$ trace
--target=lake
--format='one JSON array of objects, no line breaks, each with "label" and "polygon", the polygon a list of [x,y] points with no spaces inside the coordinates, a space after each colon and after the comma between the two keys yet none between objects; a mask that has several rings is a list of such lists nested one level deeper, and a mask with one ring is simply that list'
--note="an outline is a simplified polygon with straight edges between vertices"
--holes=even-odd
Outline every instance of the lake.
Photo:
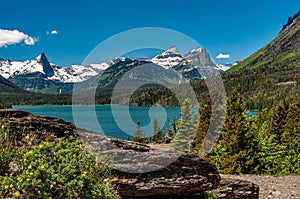
[{"label": "lake", "polygon": [[27,111],[34,114],[59,118],[72,123],[77,127],[87,129],[103,135],[110,136],[122,139],[128,139],[128,135],[133,136],[138,122],[141,124],[141,128],[147,137],[151,136],[152,130],[152,123],[155,117],[158,121],[159,125],[164,133],[170,126],[169,121],[175,118],[178,120],[180,116],[180,108],[150,107],[141,107],[131,106],[133,107],[114,105],[79,106],[69,106],[13,106],[13,109],[17,109]]}]

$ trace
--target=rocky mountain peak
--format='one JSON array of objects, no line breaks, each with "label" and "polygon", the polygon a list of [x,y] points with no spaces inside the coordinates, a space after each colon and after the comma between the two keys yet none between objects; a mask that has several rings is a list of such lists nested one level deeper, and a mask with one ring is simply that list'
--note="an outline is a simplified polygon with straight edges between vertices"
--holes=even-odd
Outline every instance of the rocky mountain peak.
[{"label": "rocky mountain peak", "polygon": [[174,45],[169,48],[169,49],[162,53],[162,55],[168,55],[173,54],[180,55],[181,56],[178,51],[176,46]]},{"label": "rocky mountain peak", "polygon": [[182,57],[179,53],[176,47],[177,46],[172,46],[167,50],[163,52],[163,53],[156,56],[151,60],[154,63],[163,67],[167,69],[172,68],[172,67],[177,65],[182,61]]},{"label": "rocky mountain peak", "polygon": [[215,65],[211,59],[211,58],[207,51],[203,48],[197,48],[192,50],[184,56],[184,59],[190,63],[191,64],[198,67],[209,66],[215,66]]},{"label": "rocky mountain peak", "polygon": [[284,25],[283,26],[281,32],[283,32],[293,26],[298,25],[299,27],[300,23],[300,8],[299,11],[291,17],[291,16],[289,17],[287,23]]},{"label": "rocky mountain peak", "polygon": [[36,60],[40,63],[45,62],[43,61],[48,61],[48,59],[43,51],[42,53],[35,58],[35,60]]},{"label": "rocky mountain peak", "polygon": [[38,56],[37,56],[35,60],[37,61],[37,63],[41,64],[43,66],[43,70],[47,77],[50,77],[54,75],[54,71],[44,52],[42,53]]}]

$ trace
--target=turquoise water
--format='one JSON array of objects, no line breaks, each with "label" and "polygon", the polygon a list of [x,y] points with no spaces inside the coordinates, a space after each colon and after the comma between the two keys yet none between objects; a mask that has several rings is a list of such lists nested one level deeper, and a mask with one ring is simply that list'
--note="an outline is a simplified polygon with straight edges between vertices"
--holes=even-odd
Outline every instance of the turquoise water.
[{"label": "turquoise water", "polygon": [[123,139],[128,139],[128,135],[132,136],[136,130],[137,123],[140,122],[143,131],[148,138],[151,134],[152,130],[152,124],[154,117],[158,120],[160,128],[165,132],[170,126],[169,121],[175,118],[179,120],[180,112],[179,108],[147,107],[133,107],[113,105],[97,105],[95,106],[74,106],[72,109],[72,106],[14,106],[13,109],[18,109],[30,112],[30,113],[45,116],[50,116],[62,119],[70,122],[74,124],[79,128],[83,128],[102,134]]}]

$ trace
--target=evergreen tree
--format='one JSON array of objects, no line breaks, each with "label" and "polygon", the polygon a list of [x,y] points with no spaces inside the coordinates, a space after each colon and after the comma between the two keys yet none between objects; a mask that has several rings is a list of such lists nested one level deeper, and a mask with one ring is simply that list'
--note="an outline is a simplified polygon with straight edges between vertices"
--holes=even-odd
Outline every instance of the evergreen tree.
[{"label": "evergreen tree", "polygon": [[287,109],[285,105],[286,104],[280,103],[274,106],[271,110],[271,120],[270,125],[267,132],[268,135],[275,135],[274,140],[274,142],[277,142],[277,144],[281,144],[281,138],[284,132],[285,124],[286,124],[287,110]]},{"label": "evergreen tree", "polygon": [[197,124],[193,118],[193,114],[191,105],[189,99],[185,99],[182,105],[181,110],[181,118],[179,119],[177,127],[178,131],[175,136],[171,143],[171,145],[174,149],[182,151],[188,151],[190,145],[193,141],[196,133],[196,130],[195,125]]},{"label": "evergreen tree", "polygon": [[198,153],[202,145],[207,132],[210,124],[211,114],[211,102],[209,97],[209,100],[203,105],[199,108],[199,119],[198,123],[197,132],[194,142],[194,147],[195,153]]},{"label": "evergreen tree", "polygon": [[152,141],[155,142],[159,140],[163,140],[164,139],[163,134],[160,130],[160,128],[159,128],[157,119],[155,118],[153,122],[152,138]]},{"label": "evergreen tree", "polygon": [[244,166],[245,162],[249,159],[249,151],[254,150],[248,147],[252,145],[248,143],[253,140],[249,140],[252,136],[246,135],[249,129],[249,121],[245,118],[244,113],[246,108],[242,96],[238,93],[236,89],[233,89],[228,99],[227,103],[227,107],[225,121],[223,131],[218,144],[212,152],[210,157],[217,165],[220,172],[233,174],[236,173],[248,173]]},{"label": "evergreen tree", "polygon": [[133,138],[134,143],[135,142],[144,143],[148,143],[147,137],[146,139],[143,133],[142,133],[143,131],[141,129],[140,122],[137,123],[137,128]]}]

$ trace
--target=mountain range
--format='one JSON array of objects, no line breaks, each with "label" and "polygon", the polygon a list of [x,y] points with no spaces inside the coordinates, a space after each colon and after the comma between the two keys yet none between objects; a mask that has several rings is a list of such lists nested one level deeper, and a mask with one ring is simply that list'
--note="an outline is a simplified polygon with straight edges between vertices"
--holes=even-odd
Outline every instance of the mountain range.
[{"label": "mountain range", "polygon": [[[70,93],[72,89],[72,84],[86,81],[92,78],[100,78],[100,82],[99,87],[104,90],[109,88],[111,90],[114,85],[110,83],[116,82],[120,76],[134,66],[147,63],[153,63],[160,66],[166,70],[174,70],[179,72],[187,79],[192,81],[204,78],[198,72],[197,68],[206,67],[213,67],[222,73],[230,67],[214,64],[206,50],[202,48],[193,49],[183,57],[180,54],[177,50],[176,46],[172,46],[167,50],[151,59],[127,58],[121,57],[97,64],[77,65],[73,65],[65,67],[60,67],[57,65],[49,62],[44,52],[42,53],[34,59],[21,62],[2,59],[0,59],[0,75],[5,78],[14,83],[22,89],[44,93]],[[197,66],[192,64],[198,62]]]}]

